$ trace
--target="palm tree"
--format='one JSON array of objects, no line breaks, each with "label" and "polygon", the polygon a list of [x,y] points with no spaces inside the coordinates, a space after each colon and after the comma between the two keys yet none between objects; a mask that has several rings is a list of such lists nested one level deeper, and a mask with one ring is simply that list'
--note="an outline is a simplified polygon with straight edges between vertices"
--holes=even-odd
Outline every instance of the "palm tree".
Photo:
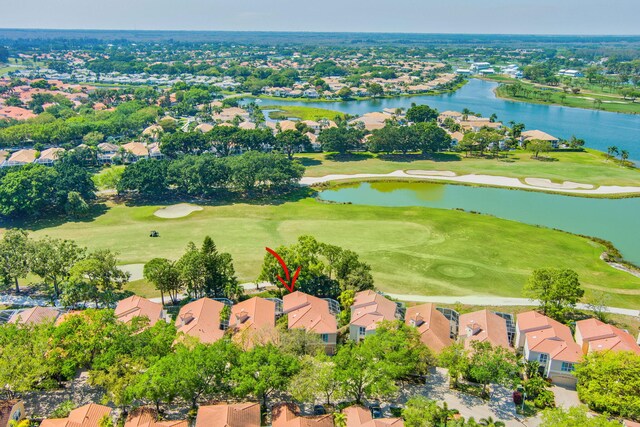
[{"label": "palm tree", "polygon": [[497,420],[493,420],[493,418],[489,416],[489,417],[481,419],[480,419],[478,424],[481,426],[490,427],[505,427],[505,423],[501,421]]},{"label": "palm tree", "polygon": [[608,153],[607,160],[613,157],[619,153],[619,150],[617,146],[609,146],[607,149],[607,155]]},{"label": "palm tree", "polygon": [[620,153],[620,164],[622,165],[629,157],[629,152],[626,150],[621,150]]},{"label": "palm tree", "polygon": [[334,417],[334,423],[336,427],[346,427],[347,423],[347,419],[345,414],[340,412],[333,413]]}]

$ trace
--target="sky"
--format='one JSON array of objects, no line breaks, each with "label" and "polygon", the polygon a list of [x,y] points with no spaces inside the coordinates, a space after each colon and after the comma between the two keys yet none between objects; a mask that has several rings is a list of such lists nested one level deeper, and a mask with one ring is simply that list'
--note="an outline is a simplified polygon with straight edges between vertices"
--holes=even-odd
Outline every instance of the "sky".
[{"label": "sky", "polygon": [[95,29],[162,30],[210,30],[358,32],[451,33],[527,34],[587,34],[640,35],[640,0],[314,0],[43,0],[0,0],[0,28]]}]

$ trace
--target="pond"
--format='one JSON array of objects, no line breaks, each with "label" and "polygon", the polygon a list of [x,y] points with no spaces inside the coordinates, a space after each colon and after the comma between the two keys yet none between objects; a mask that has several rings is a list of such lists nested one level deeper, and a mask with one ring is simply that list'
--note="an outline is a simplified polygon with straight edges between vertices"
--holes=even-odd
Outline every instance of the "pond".
[{"label": "pond", "polygon": [[358,101],[338,102],[308,102],[292,100],[262,100],[263,105],[283,105],[310,106],[334,110],[355,115],[359,115],[388,108],[409,108],[412,103],[429,105],[436,108],[440,111],[469,109],[486,117],[496,112],[500,121],[507,123],[511,121],[526,123],[527,129],[538,129],[543,130],[557,137],[568,139],[573,135],[585,139],[588,146],[605,152],[609,146],[614,145],[629,152],[632,160],[640,161],[640,115],[632,115],[558,106],[534,104],[504,100],[496,97],[494,93],[497,83],[473,79],[457,92],[432,96],[426,95]]},{"label": "pond", "polygon": [[354,204],[397,207],[418,206],[434,208],[453,209],[458,208],[482,213],[519,222],[559,229],[574,233],[598,237],[612,242],[620,251],[626,259],[636,264],[640,264],[639,220],[640,216],[640,198],[614,199],[602,199],[564,196],[544,193],[492,188],[428,183],[386,182],[372,182],[370,183],[359,183],[322,191],[319,196],[323,200],[335,202],[350,202]]}]

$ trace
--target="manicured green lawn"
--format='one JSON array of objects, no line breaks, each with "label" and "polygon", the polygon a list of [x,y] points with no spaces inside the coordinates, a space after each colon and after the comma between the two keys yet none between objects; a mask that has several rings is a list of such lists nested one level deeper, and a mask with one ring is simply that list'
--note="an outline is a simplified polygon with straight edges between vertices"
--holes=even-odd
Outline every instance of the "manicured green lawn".
[{"label": "manicured green lawn", "polygon": [[[611,297],[609,305],[625,307],[638,307],[640,303],[640,279],[611,268],[598,258],[604,247],[586,239],[560,232],[490,217],[455,211],[420,208],[396,208],[327,204],[309,198],[298,201],[278,202],[268,205],[235,204],[222,206],[210,206],[185,218],[165,220],[152,216],[157,206],[130,207],[123,205],[114,205],[92,221],[67,223],[33,231],[36,237],[47,235],[75,240],[91,249],[109,248],[119,252],[122,263],[143,263],[155,257],[178,258],[190,240],[200,244],[206,235],[212,236],[219,249],[232,253],[238,277],[243,282],[255,280],[266,252],[264,248],[293,243],[301,234],[312,234],[320,240],[354,250],[371,265],[377,286],[384,291],[430,295],[488,295],[521,296],[521,289],[532,269],[539,267],[564,267],[576,269],[585,288],[608,289]],[[160,238],[148,238],[149,230],[158,230]],[[149,292],[148,286],[138,282],[134,287]]]},{"label": "manicured green lawn", "polygon": [[297,156],[307,168],[306,176],[323,176],[329,174],[388,173],[397,170],[421,169],[426,170],[443,170],[452,171],[458,174],[484,174],[522,178],[531,177],[546,178],[559,182],[567,180],[598,185],[640,186],[640,170],[621,166],[614,160],[607,161],[603,153],[593,150],[588,150],[584,152],[555,152],[546,154],[552,161],[533,160],[531,153],[522,151],[511,152],[507,158],[483,158],[473,157],[467,158],[464,154],[452,153],[436,154],[433,160],[424,158],[418,155],[376,155],[362,153],[346,156],[328,156],[324,153],[302,154]]},{"label": "manicured green lawn", "polygon": [[325,119],[334,120],[337,116],[344,117],[344,114],[333,110],[312,107],[298,106],[277,106],[270,105],[261,107],[263,110],[279,110],[270,113],[270,118],[275,119],[297,118],[301,120],[308,120],[317,121],[321,119]]}]

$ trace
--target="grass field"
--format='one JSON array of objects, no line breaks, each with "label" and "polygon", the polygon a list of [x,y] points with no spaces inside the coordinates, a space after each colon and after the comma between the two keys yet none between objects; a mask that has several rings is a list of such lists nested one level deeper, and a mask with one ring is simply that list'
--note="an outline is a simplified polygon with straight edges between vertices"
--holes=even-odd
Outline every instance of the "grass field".
[{"label": "grass field", "polygon": [[334,120],[337,116],[344,117],[344,114],[333,110],[324,109],[312,107],[298,106],[270,106],[263,106],[262,109],[267,110],[279,110],[277,111],[273,111],[268,114],[271,119],[276,119],[297,118],[301,120],[308,120],[317,121],[321,119],[325,119]]},{"label": "grass field", "polygon": [[[640,303],[640,279],[612,268],[598,258],[604,247],[589,240],[564,233],[485,216],[455,211],[420,208],[391,208],[364,206],[326,204],[307,198],[297,201],[277,202],[267,205],[236,204],[221,206],[210,206],[185,218],[165,220],[152,216],[157,206],[130,207],[123,205],[111,205],[105,213],[90,221],[65,223],[35,230],[35,237],[47,235],[75,240],[91,249],[109,248],[119,252],[122,263],[143,263],[155,257],[178,258],[190,240],[201,244],[205,235],[211,235],[220,250],[232,253],[239,280],[244,282],[256,280],[265,252],[265,246],[274,247],[294,242],[301,234],[312,234],[320,240],[354,250],[371,265],[376,283],[381,290],[398,293],[432,295],[488,295],[521,296],[521,289],[532,269],[539,267],[564,267],[576,269],[586,289],[608,289],[611,306],[638,307]],[[148,237],[149,230],[157,230],[161,237],[152,239]],[[139,290],[145,290],[145,283],[136,283]]]},{"label": "grass field", "polygon": [[376,155],[364,153],[342,156],[335,156],[318,153],[313,154],[305,153],[297,156],[307,168],[306,176],[322,176],[330,174],[387,173],[400,169],[447,170],[460,174],[485,174],[520,178],[533,177],[546,178],[556,182],[561,182],[567,180],[598,185],[640,186],[640,169],[619,166],[615,160],[607,161],[603,153],[593,150],[588,150],[584,152],[553,152],[546,155],[550,158],[545,161],[533,159],[531,153],[522,151],[511,152],[507,158],[482,158],[474,157],[466,158],[464,154],[452,153],[436,154],[432,160],[416,155]]}]

